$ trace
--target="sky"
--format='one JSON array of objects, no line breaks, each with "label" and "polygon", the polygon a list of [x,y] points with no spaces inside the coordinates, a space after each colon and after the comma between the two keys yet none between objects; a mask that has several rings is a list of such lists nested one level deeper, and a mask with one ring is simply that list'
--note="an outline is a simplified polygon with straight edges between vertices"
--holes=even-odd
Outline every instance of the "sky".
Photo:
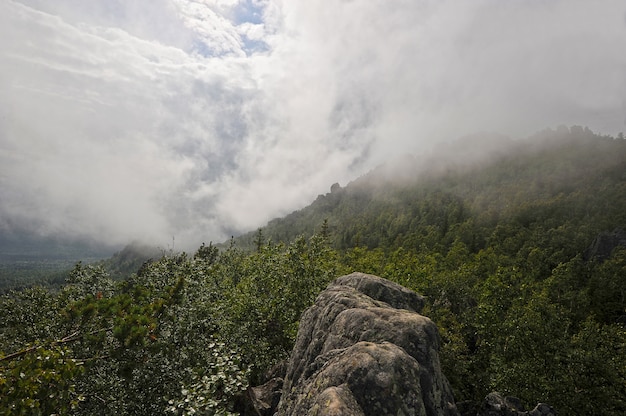
[{"label": "sky", "polygon": [[93,239],[117,245],[139,240],[165,247],[175,238],[178,247],[193,251],[201,242],[220,242],[305,206],[337,182],[344,185],[383,162],[407,153],[424,154],[436,145],[485,130],[518,138],[561,125],[583,125],[600,134],[616,135],[626,129],[626,4],[621,0],[453,0],[327,0],[323,2],[287,0],[0,0],[0,232],[27,230],[38,235]]}]

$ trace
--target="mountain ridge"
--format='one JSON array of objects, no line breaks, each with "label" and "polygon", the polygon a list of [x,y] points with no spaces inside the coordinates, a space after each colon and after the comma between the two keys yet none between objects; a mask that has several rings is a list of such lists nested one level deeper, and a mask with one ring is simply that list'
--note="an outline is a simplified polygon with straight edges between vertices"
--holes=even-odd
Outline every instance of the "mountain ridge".
[{"label": "mountain ridge", "polygon": [[[261,230],[262,238],[288,243],[299,235],[309,236],[320,230],[325,220],[332,231],[343,228],[344,235],[336,236],[335,247],[342,249],[362,245],[373,248],[380,242],[354,237],[359,234],[372,234],[372,229],[359,230],[355,224],[361,215],[367,216],[363,220],[388,224],[392,222],[389,218],[383,220],[365,212],[369,210],[385,210],[396,203],[408,207],[439,193],[443,199],[457,199],[461,210],[479,214],[476,220],[489,222],[489,216],[514,215],[520,205],[545,198],[566,197],[580,185],[588,189],[598,184],[605,193],[609,184],[619,180],[626,169],[626,140],[597,135],[586,128],[574,126],[542,131],[524,140],[514,140],[493,134],[469,136],[436,149],[428,158],[404,155],[396,161],[381,165],[344,186],[333,185],[329,193],[319,195],[311,204],[284,217],[271,220]],[[234,238],[235,243],[246,249],[253,248],[259,233],[258,229]],[[398,228],[411,228],[408,218],[415,217],[415,210],[404,209],[394,211]],[[468,149],[468,157],[442,157],[450,154],[450,148]],[[491,148],[477,151],[477,146],[490,144]],[[391,231],[393,235],[385,237],[392,240],[398,237],[398,232]],[[616,227],[607,225],[606,230]]]}]

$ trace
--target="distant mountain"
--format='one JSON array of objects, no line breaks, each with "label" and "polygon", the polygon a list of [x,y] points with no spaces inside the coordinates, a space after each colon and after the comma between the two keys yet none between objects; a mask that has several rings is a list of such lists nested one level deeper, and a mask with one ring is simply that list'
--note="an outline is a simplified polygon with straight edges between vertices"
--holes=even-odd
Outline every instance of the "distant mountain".
[{"label": "distant mountain", "polygon": [[[428,157],[405,156],[380,166],[342,188],[336,183],[327,194],[318,196],[312,204],[285,217],[272,220],[259,231],[251,232],[234,239],[237,245],[247,249],[253,248],[260,238],[277,242],[289,242],[299,235],[308,236],[321,229],[325,221],[336,248],[343,249],[357,246],[390,248],[404,246],[418,246],[435,240],[428,236],[436,230],[438,245],[446,241],[445,235],[453,227],[466,226],[466,243],[475,250],[482,247],[491,232],[490,226],[501,220],[522,220],[528,213],[548,215],[566,215],[593,225],[588,234],[590,239],[598,232],[626,225],[626,139],[596,135],[587,128],[574,126],[542,131],[527,139],[515,140],[492,134],[468,136],[438,148]],[[450,234],[450,238],[458,238],[458,234]]]},{"label": "distant mountain", "polygon": [[111,257],[97,263],[105,268],[112,278],[117,280],[126,278],[139,270],[144,263],[158,260],[165,255],[164,251],[158,248],[137,242],[132,242],[121,250],[115,253]]}]

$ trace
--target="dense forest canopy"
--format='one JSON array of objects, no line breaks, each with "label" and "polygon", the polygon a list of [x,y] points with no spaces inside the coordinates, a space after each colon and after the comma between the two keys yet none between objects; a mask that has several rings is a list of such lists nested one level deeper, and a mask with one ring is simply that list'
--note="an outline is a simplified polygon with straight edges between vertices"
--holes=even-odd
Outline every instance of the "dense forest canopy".
[{"label": "dense forest canopy", "polygon": [[[272,220],[262,231],[265,236],[275,241],[288,241],[301,234],[311,235],[326,218],[334,235],[336,248],[343,249],[358,246],[389,249],[423,242],[417,234],[424,234],[426,229],[436,229],[445,236],[451,226],[471,226],[474,233],[484,227],[486,231],[500,221],[514,221],[530,211],[545,216],[553,213],[538,211],[571,205],[590,210],[587,215],[594,215],[596,220],[605,219],[605,224],[596,224],[600,230],[623,225],[626,214],[621,208],[619,186],[623,186],[625,140],[596,136],[588,129],[579,127],[561,128],[555,131],[545,130],[528,139],[516,141],[494,135],[466,137],[439,149],[432,158],[408,156],[384,165],[344,187],[325,195],[320,195],[314,203],[281,219]],[[256,232],[237,238],[238,245],[252,247]],[[488,237],[479,232],[473,239],[484,243]],[[576,221],[594,220],[584,215]]]},{"label": "dense forest canopy", "polygon": [[[379,168],[343,187],[336,185],[309,206],[221,246],[203,245],[195,254],[171,253],[147,262],[125,278],[110,278],[121,269],[114,264],[76,265],[62,288],[53,291],[38,287],[8,293],[0,298],[0,408],[7,414],[68,413],[97,414],[236,414],[241,393],[250,385],[263,382],[268,371],[290,354],[301,313],[332,278],[353,271],[370,272],[397,282],[426,296],[426,314],[438,325],[442,339],[441,360],[458,402],[478,403],[491,390],[520,397],[526,405],[544,400],[566,415],[620,415],[626,412],[626,181],[626,139],[598,136],[582,126],[544,131],[522,142],[491,136],[470,137],[439,151],[456,157],[429,159],[409,156]],[[488,157],[475,148],[489,146]]]}]

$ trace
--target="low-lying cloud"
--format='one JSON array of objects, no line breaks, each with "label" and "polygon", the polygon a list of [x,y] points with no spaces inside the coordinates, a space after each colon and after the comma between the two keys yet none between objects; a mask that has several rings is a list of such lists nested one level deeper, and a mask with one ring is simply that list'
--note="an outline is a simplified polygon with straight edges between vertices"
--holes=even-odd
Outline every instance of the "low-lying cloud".
[{"label": "low-lying cloud", "polygon": [[615,134],[626,129],[626,8],[621,1],[604,1],[591,7],[584,1],[516,2],[398,1],[355,1],[197,0],[79,1],[7,0],[0,3],[0,230],[24,228],[41,234],[95,238],[118,245],[137,238],[165,246],[174,235],[183,248],[192,249],[203,241],[220,241],[237,232],[254,229],[270,219],[306,205],[335,182],[345,183],[393,155],[425,152],[435,144],[484,129],[522,137],[549,126],[579,124],[601,133]]}]

